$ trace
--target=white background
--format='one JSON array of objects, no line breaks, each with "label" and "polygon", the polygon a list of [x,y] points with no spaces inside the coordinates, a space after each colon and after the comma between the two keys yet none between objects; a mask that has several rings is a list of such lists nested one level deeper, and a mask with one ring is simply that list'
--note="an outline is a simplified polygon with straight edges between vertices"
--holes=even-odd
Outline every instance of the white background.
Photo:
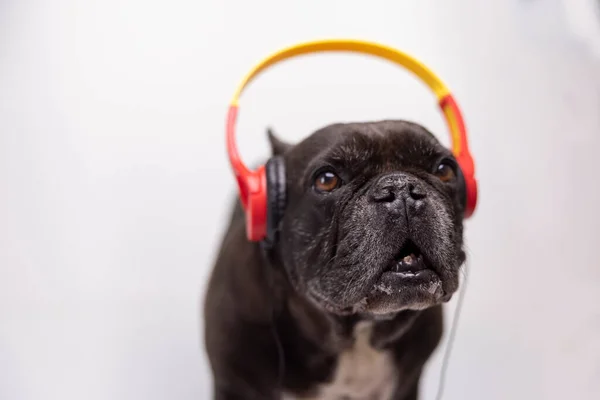
[{"label": "white background", "polygon": [[[571,35],[560,1],[415,0],[411,1],[218,1],[80,0],[48,1],[0,0],[0,399],[178,400],[208,399],[212,390],[203,349],[200,307],[206,281],[225,222],[235,186],[224,153],[224,123],[227,103],[238,81],[259,58],[294,42],[334,36],[375,40],[403,49],[424,61],[449,84],[465,113],[480,184],[480,207],[466,229],[471,265],[470,284],[449,371],[446,399],[597,399],[600,392],[600,296],[599,227],[600,62],[583,36]],[[298,140],[327,123],[401,117],[423,123],[447,143],[447,134],[431,94],[408,74],[380,61],[340,54],[295,60],[277,67],[251,86],[243,100],[239,127],[241,152],[250,163],[268,155],[264,129],[270,124],[287,140]],[[431,399],[437,386],[441,355],[437,352],[423,381],[424,399]]]}]

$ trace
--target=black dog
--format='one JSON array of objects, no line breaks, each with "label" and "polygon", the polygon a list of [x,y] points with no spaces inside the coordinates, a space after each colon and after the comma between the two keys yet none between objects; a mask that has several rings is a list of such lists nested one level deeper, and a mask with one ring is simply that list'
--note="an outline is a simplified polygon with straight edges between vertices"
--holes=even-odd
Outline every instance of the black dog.
[{"label": "black dog", "polygon": [[463,249],[463,178],[450,151],[444,147],[423,126],[403,121],[383,121],[372,123],[334,124],[321,129],[297,145],[286,144],[269,134],[273,152],[285,158],[288,201],[276,245],[268,250],[246,240],[243,212],[238,204],[235,208],[212,275],[205,304],[205,341],[214,379],[215,400],[256,399],[410,400],[418,398],[419,381],[424,365],[438,344],[443,330],[441,304],[449,300],[458,287],[460,267],[466,259]]}]

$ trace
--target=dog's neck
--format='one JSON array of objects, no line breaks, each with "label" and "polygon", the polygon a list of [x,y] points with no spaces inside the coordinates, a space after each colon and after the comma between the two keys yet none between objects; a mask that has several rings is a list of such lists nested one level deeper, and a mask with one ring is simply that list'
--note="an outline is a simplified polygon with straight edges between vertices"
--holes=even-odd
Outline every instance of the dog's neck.
[{"label": "dog's neck", "polygon": [[421,311],[408,310],[399,312],[393,315],[388,315],[386,319],[376,318],[371,316],[355,314],[342,316],[329,313],[316,307],[313,303],[295,293],[287,299],[288,310],[292,317],[297,321],[300,328],[306,336],[314,339],[316,343],[320,343],[325,347],[335,352],[352,345],[357,326],[362,325],[369,325],[371,330],[370,341],[373,348],[382,349],[400,338],[410,328]]}]

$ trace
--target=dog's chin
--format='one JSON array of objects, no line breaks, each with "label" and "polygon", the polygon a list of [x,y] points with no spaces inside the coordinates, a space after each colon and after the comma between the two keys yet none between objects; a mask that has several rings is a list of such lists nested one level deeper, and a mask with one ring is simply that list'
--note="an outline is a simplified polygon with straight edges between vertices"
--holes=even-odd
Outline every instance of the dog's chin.
[{"label": "dog's chin", "polygon": [[422,310],[444,302],[444,293],[442,280],[432,269],[425,269],[414,273],[408,273],[392,271],[384,271],[372,290],[366,298],[363,313],[369,313],[377,315],[382,315],[399,312],[405,310]]},{"label": "dog's chin", "polygon": [[407,276],[401,273],[385,271],[377,281],[372,291],[359,301],[351,305],[343,305],[337,304],[316,293],[309,293],[310,300],[320,308],[329,313],[342,316],[356,314],[377,317],[383,317],[407,310],[423,310],[448,301],[452,295],[445,295],[442,281],[436,273],[429,270],[418,274]]},{"label": "dog's chin", "polygon": [[379,278],[372,291],[357,303],[350,305],[343,305],[337,304],[316,293],[309,293],[310,300],[320,308],[329,313],[342,316],[357,314],[378,317],[383,317],[407,310],[423,310],[448,301],[452,296],[444,293],[442,280],[432,271],[428,271],[411,276],[407,276],[400,273],[386,271]]}]

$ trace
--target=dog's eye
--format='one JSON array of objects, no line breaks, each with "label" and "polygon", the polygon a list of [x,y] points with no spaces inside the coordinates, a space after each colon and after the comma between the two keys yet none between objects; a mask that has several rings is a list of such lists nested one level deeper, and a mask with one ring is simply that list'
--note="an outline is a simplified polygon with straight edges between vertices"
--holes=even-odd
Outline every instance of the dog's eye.
[{"label": "dog's eye", "polygon": [[323,171],[317,175],[314,182],[314,186],[317,191],[322,192],[330,192],[334,190],[339,187],[341,183],[341,179],[334,173],[330,171]]},{"label": "dog's eye", "polygon": [[437,168],[436,172],[435,173],[438,178],[443,182],[449,182],[455,179],[456,175],[454,169],[450,164],[442,162]]}]

